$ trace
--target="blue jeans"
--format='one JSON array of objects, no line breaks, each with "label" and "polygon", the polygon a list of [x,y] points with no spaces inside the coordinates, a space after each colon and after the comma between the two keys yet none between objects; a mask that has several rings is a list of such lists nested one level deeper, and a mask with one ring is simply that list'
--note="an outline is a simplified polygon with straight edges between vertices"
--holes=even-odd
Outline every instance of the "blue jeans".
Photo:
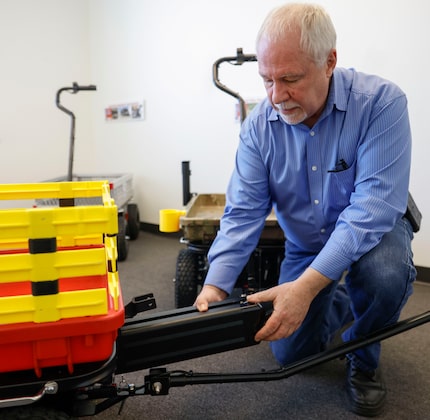
[{"label": "blue jeans", "polygon": [[[292,336],[271,343],[272,352],[279,363],[285,365],[324,350],[338,330],[350,322],[354,321],[348,329],[343,332],[342,339],[348,341],[362,337],[373,331],[395,323],[399,318],[401,311],[412,291],[412,285],[416,275],[411,247],[411,241],[413,237],[412,227],[406,219],[402,217],[392,231],[384,235],[380,243],[351,266],[346,274],[345,283],[334,282],[319,293],[312,303],[305,319],[300,328]],[[380,343],[374,343],[347,355],[360,369],[373,370],[378,366],[381,348]],[[287,252],[284,269],[290,274],[290,281],[298,277],[310,264],[315,255],[303,255],[290,259]]]}]

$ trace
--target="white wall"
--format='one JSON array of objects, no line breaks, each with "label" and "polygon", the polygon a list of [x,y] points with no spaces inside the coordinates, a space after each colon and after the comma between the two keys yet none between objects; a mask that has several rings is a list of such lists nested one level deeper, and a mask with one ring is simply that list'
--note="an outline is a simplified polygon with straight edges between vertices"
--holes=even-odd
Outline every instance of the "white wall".
[{"label": "white wall", "polygon": [[[67,1],[45,0],[34,2],[30,0],[0,0],[0,143],[0,179],[2,183],[17,182],[37,182],[53,176],[66,175],[68,164],[70,118],[55,107],[55,97],[58,89],[65,86],[70,86],[74,80],[86,84],[90,75],[90,69],[88,5],[86,0]],[[64,94],[61,98],[64,105],[73,109],[77,116],[77,130],[76,137],[80,139],[76,149],[76,159],[80,166],[87,166],[90,158],[89,153],[82,153],[82,143],[91,150],[91,126],[90,104],[84,96]]]},{"label": "white wall", "polygon": [[[77,117],[75,172],[103,174],[130,172],[134,174],[136,199],[144,222],[157,224],[159,208],[182,206],[181,160],[191,160],[191,190],[199,193],[224,192],[233,163],[239,126],[234,120],[235,99],[216,88],[212,81],[212,64],[218,58],[235,54],[237,47],[242,47],[245,53],[253,53],[255,34],[266,12],[284,2],[276,0],[182,0],[37,0],[0,0],[0,36],[2,100],[0,107],[0,182],[36,181],[67,173],[69,118],[56,109],[54,102],[56,90],[73,82],[97,84],[98,91],[64,96],[64,104],[72,109]],[[319,0],[330,12],[337,28],[339,65],[379,74],[398,83],[408,95],[414,140],[411,190],[424,215],[422,230],[414,242],[415,262],[422,266],[430,266],[427,250],[430,240],[430,201],[426,193],[430,170],[427,160],[430,151],[425,130],[427,102],[430,92],[425,73],[429,63],[426,44],[430,36],[430,30],[425,20],[430,11],[430,5],[424,1],[394,2],[387,0]],[[219,71],[223,83],[247,97],[262,97],[264,93],[254,64],[247,63],[239,67],[223,65]],[[104,108],[108,105],[145,99],[146,121],[127,123],[105,123]]]},{"label": "white wall", "polygon": [[[91,2],[92,42],[92,74],[100,88],[94,110],[100,117],[95,124],[95,138],[97,150],[101,153],[100,170],[105,171],[114,166],[121,171],[131,171],[135,174],[136,194],[145,222],[158,223],[159,208],[182,206],[181,160],[191,160],[191,189],[199,193],[224,192],[231,170],[238,136],[239,125],[234,119],[235,99],[216,89],[212,81],[212,65],[217,58],[236,54],[236,47],[243,47],[245,52],[253,53],[255,30],[261,18],[270,7],[270,2],[258,2],[251,8],[246,1],[131,1],[123,2],[99,0]],[[101,117],[105,105],[145,99],[147,119],[141,123],[106,124]],[[242,93],[263,96],[265,92],[257,76],[256,64],[234,69],[241,78],[244,72],[252,75],[251,83],[231,86]],[[229,69],[221,68],[221,76],[227,85]]]}]

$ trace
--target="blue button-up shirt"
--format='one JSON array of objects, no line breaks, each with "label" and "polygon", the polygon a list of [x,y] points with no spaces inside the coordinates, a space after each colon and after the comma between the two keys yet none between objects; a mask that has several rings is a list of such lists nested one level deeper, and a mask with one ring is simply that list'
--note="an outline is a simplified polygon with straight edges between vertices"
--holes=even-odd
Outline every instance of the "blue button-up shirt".
[{"label": "blue button-up shirt", "polygon": [[[325,108],[317,123],[311,128],[303,124],[289,125],[282,120],[266,99],[255,108],[242,125],[234,170],[227,190],[225,213],[221,220],[220,230],[208,254],[210,266],[205,283],[214,285],[230,293],[237,278],[257,244],[267,216],[273,207],[279,224],[286,236],[287,259],[288,251],[317,255],[310,266],[332,280],[337,280],[350,265],[378,244],[383,234],[391,230],[399,218],[406,212],[411,152],[411,135],[405,94],[394,84],[376,76],[363,74],[350,69],[337,68],[333,75]],[[289,275],[281,271],[281,278]]]}]

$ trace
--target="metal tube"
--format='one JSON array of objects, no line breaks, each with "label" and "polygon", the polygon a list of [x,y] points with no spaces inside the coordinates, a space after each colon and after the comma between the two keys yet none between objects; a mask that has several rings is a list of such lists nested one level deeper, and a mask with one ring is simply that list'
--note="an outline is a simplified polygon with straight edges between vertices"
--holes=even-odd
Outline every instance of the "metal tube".
[{"label": "metal tube", "polygon": [[69,148],[69,157],[68,168],[67,181],[72,181],[73,179],[74,148],[75,146],[75,133],[76,117],[72,111],[64,107],[60,102],[60,96],[63,91],[68,91],[74,94],[82,90],[86,90],[91,91],[96,90],[96,85],[80,86],[75,82],[74,82],[72,87],[65,87],[58,90],[56,96],[56,106],[71,117],[70,141]]},{"label": "metal tube", "polygon": [[250,62],[257,61],[256,55],[252,54],[243,54],[242,48],[237,48],[237,56],[225,57],[221,58],[216,61],[213,65],[213,80],[215,85],[221,90],[234,97],[239,101],[240,111],[240,121],[242,124],[246,116],[246,105],[245,101],[238,92],[235,92],[220,82],[219,77],[219,67],[221,63],[226,62],[235,65],[241,65],[245,62]]},{"label": "metal tube", "polygon": [[182,174],[183,196],[183,206],[187,205],[191,198],[190,187],[190,177],[191,173],[190,168],[190,162],[188,161],[182,161]]},{"label": "metal tube", "polygon": [[66,87],[58,90],[56,96],[56,105],[60,110],[64,112],[71,117],[71,127],[70,131],[69,150],[69,159],[68,166],[67,181],[72,181],[73,173],[74,150],[75,132],[75,117],[74,113],[70,110],[64,107],[60,102],[60,96],[63,91],[73,91],[73,87]]}]

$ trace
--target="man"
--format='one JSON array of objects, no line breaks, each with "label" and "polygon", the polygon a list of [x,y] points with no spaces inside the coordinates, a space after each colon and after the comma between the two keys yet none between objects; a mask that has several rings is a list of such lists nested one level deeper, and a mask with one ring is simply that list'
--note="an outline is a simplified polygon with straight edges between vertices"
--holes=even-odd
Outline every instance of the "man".
[{"label": "man", "polygon": [[[323,350],[342,327],[349,327],[341,334],[344,341],[355,339],[398,321],[401,310],[411,293],[416,273],[412,260],[411,243],[413,233],[411,225],[404,215],[407,207],[411,149],[411,136],[405,95],[397,86],[378,77],[336,67],[336,33],[330,18],[321,7],[307,4],[288,4],[270,13],[260,29],[256,44],[259,71],[268,96],[248,117],[242,125],[235,166],[226,195],[226,206],[219,232],[208,254],[210,266],[204,286],[195,303],[199,311],[206,311],[210,302],[223,300],[232,291],[236,279],[257,244],[267,216],[273,207],[286,237],[285,258],[280,269],[279,286],[248,296],[249,303],[272,301],[274,310],[266,324],[256,335],[256,340],[270,340],[273,353],[280,364],[285,365]],[[380,342],[347,355],[347,389],[353,412],[366,416],[375,416],[382,412],[387,390],[380,374]]]}]

